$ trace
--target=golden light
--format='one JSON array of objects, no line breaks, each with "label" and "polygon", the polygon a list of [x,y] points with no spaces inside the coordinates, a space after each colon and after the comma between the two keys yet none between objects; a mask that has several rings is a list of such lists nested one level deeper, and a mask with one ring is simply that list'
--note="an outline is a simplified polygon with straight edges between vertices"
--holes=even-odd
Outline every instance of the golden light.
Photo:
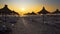
[{"label": "golden light", "polygon": [[25,11],[25,8],[21,8],[21,11]]}]

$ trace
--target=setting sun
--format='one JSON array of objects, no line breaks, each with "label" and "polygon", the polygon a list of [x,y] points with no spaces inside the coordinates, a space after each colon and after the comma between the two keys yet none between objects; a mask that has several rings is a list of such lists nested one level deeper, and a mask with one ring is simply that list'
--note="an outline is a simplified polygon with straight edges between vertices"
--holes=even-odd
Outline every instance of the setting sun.
[{"label": "setting sun", "polygon": [[60,1],[59,3],[60,0],[47,0],[49,1],[45,0],[7,0],[9,1],[5,0],[0,0],[0,9],[3,8],[5,4],[7,4],[9,9],[14,10],[14,11],[19,13],[20,14],[24,14],[29,12],[30,13],[33,11],[36,13],[40,11],[44,5],[44,7],[45,7],[47,11],[52,12],[53,12],[57,9],[59,9],[60,11],[60,3],[59,5]]},{"label": "setting sun", "polygon": [[21,8],[21,11],[25,11],[25,8]]}]

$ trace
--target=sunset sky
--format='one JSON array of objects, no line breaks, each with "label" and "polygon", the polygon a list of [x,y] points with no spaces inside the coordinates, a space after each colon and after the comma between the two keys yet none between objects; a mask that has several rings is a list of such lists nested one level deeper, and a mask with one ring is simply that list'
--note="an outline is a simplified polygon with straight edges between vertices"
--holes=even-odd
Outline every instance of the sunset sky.
[{"label": "sunset sky", "polygon": [[47,9],[45,10],[47,10],[51,12],[56,11],[54,10],[59,9],[60,11],[60,0],[0,0],[0,8],[3,8],[5,4],[7,4],[9,9],[13,10],[21,14],[34,11],[37,12],[41,10],[43,6]]}]

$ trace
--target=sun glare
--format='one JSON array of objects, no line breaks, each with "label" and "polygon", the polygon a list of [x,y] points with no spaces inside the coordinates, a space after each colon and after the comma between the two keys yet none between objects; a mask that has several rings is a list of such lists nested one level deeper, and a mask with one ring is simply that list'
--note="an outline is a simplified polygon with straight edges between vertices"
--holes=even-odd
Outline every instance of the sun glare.
[{"label": "sun glare", "polygon": [[22,11],[25,11],[25,8],[21,8]]}]

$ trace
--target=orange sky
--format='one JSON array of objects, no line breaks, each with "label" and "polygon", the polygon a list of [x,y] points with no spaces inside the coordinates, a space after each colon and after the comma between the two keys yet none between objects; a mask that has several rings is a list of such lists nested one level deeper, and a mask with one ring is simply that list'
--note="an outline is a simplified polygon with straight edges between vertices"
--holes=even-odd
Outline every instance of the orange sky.
[{"label": "orange sky", "polygon": [[[25,9],[23,11],[22,8],[17,7],[9,5],[8,4],[8,8],[17,12],[21,14],[21,13],[25,13],[32,12],[32,11],[37,12],[41,10],[43,6],[44,5],[38,6],[40,5],[33,6],[35,7],[31,6],[33,7],[31,8],[24,7],[26,8],[22,7]],[[51,12],[55,11],[56,9],[56,7],[50,6],[45,6],[46,10],[50,11]],[[0,8],[3,8],[4,6],[5,5],[0,5]]]},{"label": "orange sky", "polygon": [[9,9],[13,10],[17,12],[22,15],[22,14],[34,11],[35,12],[37,12],[41,10],[43,6],[45,7],[47,11],[52,12],[56,10],[57,9],[59,9],[60,11],[60,5],[57,3],[60,3],[60,2],[57,1],[60,1],[60,0],[53,0],[55,1],[50,0],[46,1],[48,0],[0,0],[0,8],[3,8],[5,4],[7,4]]}]

